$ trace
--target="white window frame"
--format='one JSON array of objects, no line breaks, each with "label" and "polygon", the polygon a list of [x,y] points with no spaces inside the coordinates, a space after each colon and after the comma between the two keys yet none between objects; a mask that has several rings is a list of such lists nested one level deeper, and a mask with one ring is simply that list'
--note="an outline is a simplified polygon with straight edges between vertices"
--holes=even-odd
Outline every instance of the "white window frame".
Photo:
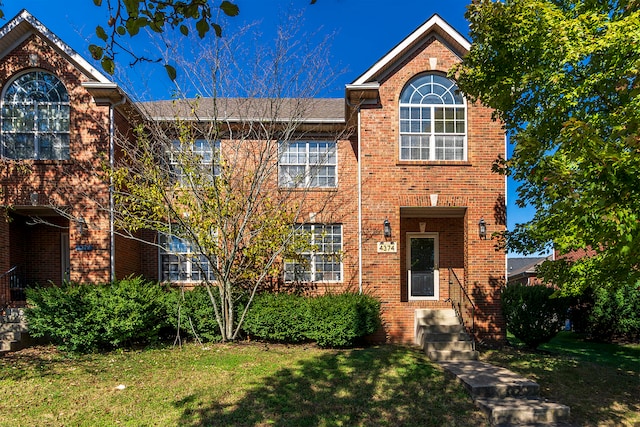
[{"label": "white window frame", "polygon": [[[70,160],[70,110],[69,93],[60,79],[52,73],[41,70],[29,70],[16,76],[6,85],[1,97],[2,145],[1,152],[2,156],[18,160],[30,159],[35,160]],[[11,144],[7,143],[9,138],[13,139]],[[46,155],[45,146],[50,153]],[[30,155],[25,155],[28,150]]]},{"label": "white window frame", "polygon": [[[281,141],[279,149],[278,183],[281,188],[337,188],[338,182],[338,145],[336,141],[326,140],[309,140],[305,141]],[[325,170],[331,172],[320,176],[320,172]],[[287,172],[296,169],[300,172],[294,174]],[[320,150],[323,144],[327,149]],[[324,182],[322,184],[318,182],[321,178]]]},{"label": "white window frame", "polygon": [[441,75],[432,73],[421,75],[413,79],[402,91],[399,103],[399,160],[404,161],[467,161],[467,135],[468,131],[466,99],[461,95],[455,82]]},{"label": "white window frame", "polygon": [[[343,272],[344,268],[342,258],[342,249],[344,244],[342,224],[303,224],[295,227],[302,232],[308,234],[312,250],[300,252],[298,255],[307,261],[305,263],[293,260],[285,260],[284,273],[285,282],[314,282],[339,283],[343,281]],[[338,270],[333,269],[328,272],[333,275],[338,274],[337,278],[334,277],[327,279],[323,276],[327,274],[324,270],[318,271],[319,265],[333,265],[338,266]],[[335,238],[325,241],[326,237],[322,235],[328,227],[332,227],[332,234],[328,237],[335,236],[339,236],[339,242],[335,242]],[[318,262],[324,257],[328,260],[324,262]],[[335,228],[339,229],[335,233]]]},{"label": "white window frame", "polygon": [[200,164],[203,171],[211,171],[212,178],[220,175],[220,152],[221,142],[217,140],[213,141],[202,139],[197,139],[190,143],[182,143],[178,140],[174,140],[170,149],[167,150],[168,165],[171,171],[171,175],[181,182],[185,182],[185,175],[181,170],[180,154],[183,147],[189,147],[194,155],[201,156]]},{"label": "white window frame", "polygon": [[[203,283],[205,280],[200,277],[206,274],[209,281],[214,281],[215,277],[214,272],[208,260],[200,253],[196,249],[194,244],[185,239],[170,234],[160,233],[159,238],[160,247],[159,252],[159,276],[161,282],[176,283]],[[206,263],[207,271],[203,271],[198,267],[198,263]],[[171,271],[171,265],[178,265],[175,270]],[[171,276],[177,274],[177,279]],[[194,279],[196,273],[198,277]],[[165,265],[169,267],[166,270]]]}]

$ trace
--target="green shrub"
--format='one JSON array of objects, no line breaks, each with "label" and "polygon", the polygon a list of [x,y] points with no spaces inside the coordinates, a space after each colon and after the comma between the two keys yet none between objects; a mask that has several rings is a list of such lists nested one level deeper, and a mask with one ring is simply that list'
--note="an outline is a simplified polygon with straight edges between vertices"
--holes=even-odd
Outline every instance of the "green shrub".
[{"label": "green shrub", "polygon": [[[181,313],[181,330],[191,337],[197,336],[201,340],[207,342],[220,342],[221,336],[218,323],[216,321],[214,307],[205,286],[198,286],[193,289],[184,292]],[[217,288],[212,288],[214,298],[218,296]]]},{"label": "green shrub", "polygon": [[348,293],[336,295],[325,295],[311,298],[285,294],[263,294],[256,298],[249,311],[248,316],[243,326],[246,332],[261,339],[283,342],[298,342],[306,340],[312,340],[322,347],[345,347],[353,345],[358,339],[375,332],[380,327],[380,302],[374,298],[366,295]]},{"label": "green shrub", "polygon": [[640,293],[639,284],[635,283],[630,285],[623,285],[610,289],[603,287],[593,290],[592,295],[593,303],[588,314],[586,331],[592,338],[602,341],[609,341],[618,338],[634,341],[640,339]]},{"label": "green shrub", "polygon": [[27,290],[27,298],[29,307],[26,312],[30,333],[35,337],[48,337],[62,350],[76,352],[87,352],[125,347],[142,344],[149,344],[159,340],[163,331],[172,326],[171,313],[175,296],[165,288],[155,283],[147,282],[139,278],[128,278],[113,283],[100,285],[69,283],[56,287],[33,288]]},{"label": "green shrub", "polygon": [[249,334],[262,339],[279,342],[297,343],[307,340],[305,332],[308,327],[306,319],[308,308],[307,298],[298,295],[288,294],[265,293],[256,296],[248,312],[243,325],[243,330]]},{"label": "green shrub", "polygon": [[501,295],[502,308],[508,330],[517,338],[522,341],[530,348],[535,349],[540,345],[549,341],[564,327],[568,306],[566,299],[553,297],[554,289],[542,285],[526,286],[519,284],[513,284],[504,288]]}]

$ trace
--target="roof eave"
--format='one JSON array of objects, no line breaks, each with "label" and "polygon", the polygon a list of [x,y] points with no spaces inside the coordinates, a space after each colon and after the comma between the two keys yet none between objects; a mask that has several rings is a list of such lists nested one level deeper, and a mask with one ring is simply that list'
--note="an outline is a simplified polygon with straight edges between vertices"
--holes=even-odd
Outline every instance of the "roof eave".
[{"label": "roof eave", "polygon": [[435,14],[403,40],[372,66],[355,80],[350,86],[360,86],[374,81],[377,76],[386,69],[399,58],[400,58],[418,42],[430,33],[434,32],[445,36],[449,41],[454,43],[460,57],[468,52],[471,46],[470,42],[460,33],[438,15]]},{"label": "roof eave", "polygon": [[4,47],[0,53],[0,58],[4,57],[33,33],[37,33],[49,42],[53,48],[62,54],[79,69],[90,79],[103,83],[111,83],[110,79],[99,71],[86,60],[31,14],[24,9],[0,29],[0,40],[4,38],[13,31],[17,31],[11,43]]}]

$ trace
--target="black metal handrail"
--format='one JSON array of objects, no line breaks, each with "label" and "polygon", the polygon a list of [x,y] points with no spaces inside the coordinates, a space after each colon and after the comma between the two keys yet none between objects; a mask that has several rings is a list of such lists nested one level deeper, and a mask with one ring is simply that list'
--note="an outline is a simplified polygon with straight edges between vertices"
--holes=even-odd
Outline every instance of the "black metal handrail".
[{"label": "black metal handrail", "polygon": [[13,274],[17,271],[18,267],[17,265],[12,267],[4,273],[0,275],[0,289],[2,293],[2,300],[1,305],[4,306],[8,305],[11,301],[11,285],[13,281],[12,278]]},{"label": "black metal handrail", "polygon": [[449,268],[449,298],[456,313],[472,340],[474,351],[475,349],[475,306],[465,289],[452,268]]},{"label": "black metal handrail", "polygon": [[2,292],[2,306],[7,306],[14,302],[18,301],[22,302],[26,299],[25,292],[25,281],[20,277],[18,265],[16,265],[0,275],[0,292]]}]

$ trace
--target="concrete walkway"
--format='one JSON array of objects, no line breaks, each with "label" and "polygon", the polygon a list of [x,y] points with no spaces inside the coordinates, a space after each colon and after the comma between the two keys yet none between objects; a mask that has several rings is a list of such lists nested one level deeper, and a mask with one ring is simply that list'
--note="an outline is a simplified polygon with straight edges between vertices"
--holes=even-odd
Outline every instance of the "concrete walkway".
[{"label": "concrete walkway", "polygon": [[539,388],[538,384],[507,369],[495,366],[481,361],[470,360],[468,361],[450,361],[440,362],[446,372],[459,380],[469,392],[477,405],[488,414],[491,424],[495,426],[569,426],[568,421],[571,409],[565,405],[547,401],[539,396]]}]

